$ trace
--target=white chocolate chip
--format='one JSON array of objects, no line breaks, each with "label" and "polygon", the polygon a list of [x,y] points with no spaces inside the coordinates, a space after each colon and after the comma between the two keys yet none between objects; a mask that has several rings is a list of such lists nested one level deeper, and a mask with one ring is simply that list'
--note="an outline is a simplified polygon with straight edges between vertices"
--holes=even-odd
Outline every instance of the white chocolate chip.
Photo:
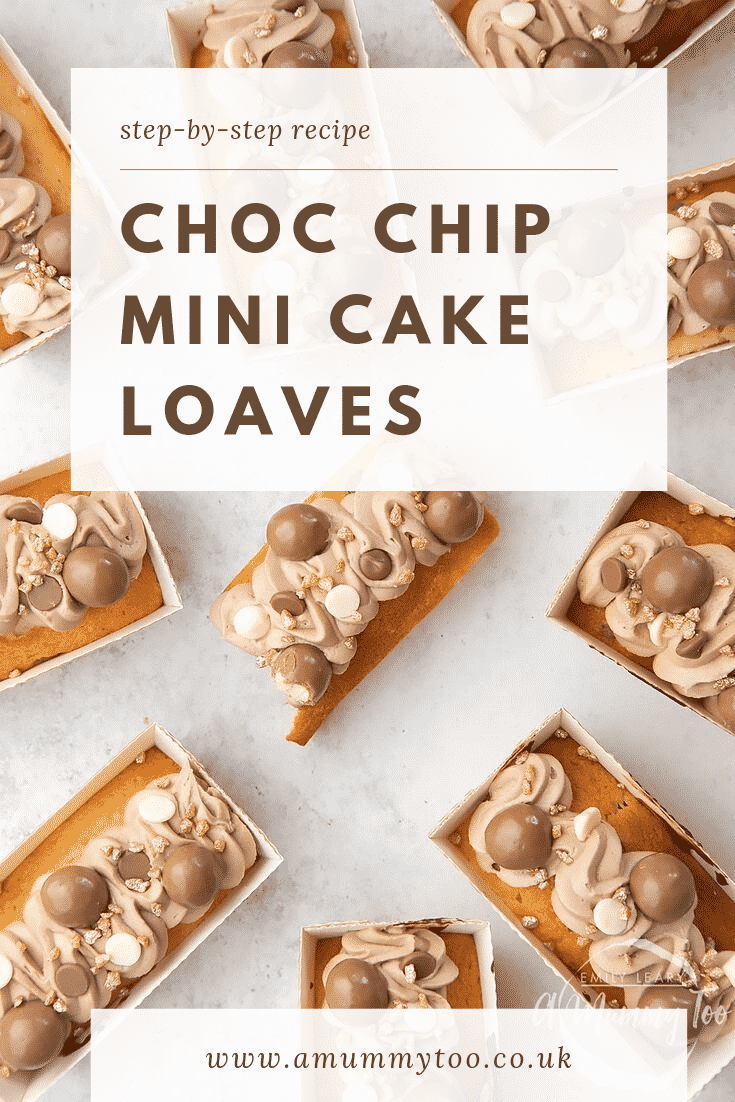
[{"label": "white chocolate chip", "polygon": [[360,603],[360,596],[357,590],[350,585],[340,584],[332,588],[328,593],[325,599],[325,606],[328,612],[337,619],[343,620],[351,616],[358,610]]},{"label": "white chocolate chip", "polygon": [[601,812],[595,807],[589,807],[584,811],[576,815],[574,819],[574,829],[577,839],[581,841],[586,841],[589,837],[594,829],[601,823]]},{"label": "white chocolate chip", "polygon": [[155,823],[161,823],[166,822],[176,813],[176,806],[173,800],[166,796],[162,795],[152,795],[142,800],[138,807],[138,811],[141,817],[148,822]]},{"label": "white chocolate chip", "polygon": [[270,627],[270,621],[264,609],[257,605],[247,605],[237,611],[233,618],[232,625],[236,634],[251,640],[257,640],[266,635]]},{"label": "white chocolate chip", "polygon": [[667,252],[676,259],[689,259],[697,254],[701,245],[701,239],[696,230],[687,226],[679,226],[673,228],[668,232],[666,244]]},{"label": "white chocolate chip", "polygon": [[40,297],[37,290],[31,285],[19,282],[9,284],[0,295],[0,303],[6,313],[20,317],[28,317],[36,310],[40,302]]},{"label": "white chocolate chip", "polygon": [[639,12],[646,4],[648,0],[621,0],[621,2],[615,3],[613,6],[619,11],[625,14],[631,14]]},{"label": "white chocolate chip", "polygon": [[43,510],[42,524],[53,538],[61,540],[70,538],[77,529],[77,515],[70,506],[62,502],[55,502]]},{"label": "white chocolate chip", "polygon": [[111,936],[106,942],[105,949],[111,963],[117,967],[130,967],[137,963],[142,953],[142,947],[135,937],[126,933],[119,933]]},{"label": "white chocolate chip", "polygon": [[598,930],[607,935],[618,935],[625,932],[630,918],[630,914],[627,907],[620,902],[613,899],[602,899],[596,905],[593,912],[594,923]]},{"label": "white chocolate chip", "polygon": [[500,17],[503,23],[508,27],[512,29],[522,30],[531,23],[536,16],[536,10],[533,4],[519,0],[514,0],[502,8],[500,12]]},{"label": "white chocolate chip", "polygon": [[2,989],[10,983],[13,975],[13,963],[5,956],[0,954],[0,989]]}]

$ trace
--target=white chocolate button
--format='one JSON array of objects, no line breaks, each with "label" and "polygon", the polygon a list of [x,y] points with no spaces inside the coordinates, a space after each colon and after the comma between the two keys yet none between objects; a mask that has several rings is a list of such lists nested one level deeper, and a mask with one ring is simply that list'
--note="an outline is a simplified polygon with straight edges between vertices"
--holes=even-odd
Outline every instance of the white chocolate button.
[{"label": "white chocolate button", "polygon": [[6,987],[12,978],[13,974],[13,964],[8,958],[3,955],[0,955],[0,989]]},{"label": "white chocolate button", "polygon": [[614,5],[618,11],[627,14],[631,14],[639,12],[646,4],[649,0],[622,0],[622,3]]},{"label": "white chocolate button", "polygon": [[593,916],[595,926],[604,934],[612,936],[622,934],[627,928],[630,916],[626,906],[620,902],[611,898],[599,900],[594,909]]},{"label": "white chocolate button", "polygon": [[663,633],[667,620],[670,622],[668,614],[662,612],[648,625],[649,635],[652,643],[657,646],[663,646],[665,641]]},{"label": "white chocolate button", "polygon": [[578,840],[583,841],[587,840],[592,832],[601,822],[601,813],[596,807],[590,807],[575,816],[574,821],[574,828],[575,834]]},{"label": "white chocolate button", "polygon": [[735,953],[732,953],[722,966],[725,975],[731,984],[735,987]]},{"label": "white chocolate button", "polygon": [[275,260],[266,265],[263,271],[263,278],[270,288],[276,293],[287,294],[295,287],[297,280],[296,270],[288,262],[281,260]]},{"label": "white chocolate button", "polygon": [[108,938],[105,944],[105,952],[109,957],[112,964],[118,967],[130,967],[137,963],[142,953],[142,947],[135,937],[126,933],[117,933]]},{"label": "white chocolate button", "polygon": [[353,587],[343,584],[334,587],[328,592],[324,603],[328,612],[337,619],[345,619],[353,614],[358,610],[360,603],[359,593]]},{"label": "white chocolate button", "polygon": [[7,286],[0,296],[0,302],[5,312],[20,317],[29,317],[37,308],[41,299],[35,288],[28,284],[16,282]]},{"label": "white chocolate button", "polygon": [[262,638],[268,631],[270,627],[270,621],[264,609],[256,605],[247,605],[237,611],[232,620],[233,628],[237,634],[253,641]]},{"label": "white chocolate button", "polygon": [[60,540],[70,538],[77,529],[77,515],[70,506],[62,502],[55,502],[43,510],[42,524],[52,537]]},{"label": "white chocolate button", "polygon": [[431,1008],[410,1008],[404,1012],[404,1019],[409,1029],[421,1033],[428,1033],[433,1031],[435,1027],[437,1019],[436,1012]]},{"label": "white chocolate button", "polygon": [[614,294],[605,299],[604,312],[607,318],[616,329],[626,329],[631,327],[638,319],[640,312],[638,305],[633,298],[623,294]]},{"label": "white chocolate button", "polygon": [[152,823],[161,823],[166,822],[176,813],[176,804],[168,797],[163,795],[159,796],[154,795],[146,798],[141,801],[138,808],[138,811],[142,819]]},{"label": "white chocolate button", "polygon": [[529,25],[536,16],[536,9],[532,3],[524,2],[520,2],[520,0],[513,0],[513,2],[507,4],[500,10],[500,17],[502,21],[508,28],[521,30]]},{"label": "white chocolate button", "polygon": [[676,259],[689,259],[696,255],[702,243],[699,234],[693,228],[686,226],[673,227],[668,233],[666,243],[667,252]]}]

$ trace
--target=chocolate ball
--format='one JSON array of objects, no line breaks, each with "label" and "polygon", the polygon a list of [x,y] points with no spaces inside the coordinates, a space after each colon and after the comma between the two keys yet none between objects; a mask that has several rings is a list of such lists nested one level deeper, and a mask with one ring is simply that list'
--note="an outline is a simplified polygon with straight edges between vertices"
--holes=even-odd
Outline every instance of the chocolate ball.
[{"label": "chocolate ball", "polygon": [[330,522],[327,514],[311,505],[298,503],[282,508],[272,517],[267,526],[266,537],[269,545],[275,555],[291,561],[305,561],[323,552],[329,543]]},{"label": "chocolate ball", "polygon": [[71,596],[85,606],[95,608],[106,607],[115,603],[126,593],[129,585],[128,569],[124,560],[118,553],[108,547],[87,545],[74,549],[67,555],[61,574]]},{"label": "chocolate ball", "polygon": [[289,703],[297,707],[315,705],[328,690],[332,677],[332,666],[321,650],[308,644],[297,643],[286,648],[278,654],[271,666],[271,673],[280,690],[286,692]]},{"label": "chocolate ball", "polygon": [[667,853],[655,853],[643,859],[633,868],[630,878],[630,891],[638,910],[653,921],[668,924],[676,921],[689,911],[696,902],[696,889],[692,872],[677,858]]},{"label": "chocolate ball", "polygon": [[0,229],[0,262],[3,262],[7,257],[12,249],[13,243],[12,237],[10,235],[5,229]]},{"label": "chocolate ball", "polygon": [[731,730],[735,731],[735,686],[732,686],[719,693],[717,700],[721,713],[724,722]]},{"label": "chocolate ball", "polygon": [[168,895],[174,902],[191,909],[206,908],[212,903],[219,889],[219,876],[218,863],[214,854],[209,850],[195,843],[187,843],[175,849],[164,865],[162,873],[163,886]]},{"label": "chocolate ball", "polygon": [[39,611],[50,611],[57,607],[63,599],[63,590],[59,582],[54,578],[46,576],[39,586],[33,587],[26,596],[28,604],[33,608]]},{"label": "chocolate ball", "polygon": [[647,563],[641,574],[641,584],[644,595],[657,610],[672,614],[681,614],[693,608],[700,608],[710,595],[714,584],[714,572],[708,561],[695,549],[684,546],[663,548]]},{"label": "chocolate ball", "polygon": [[58,923],[71,928],[93,928],[102,911],[106,910],[109,899],[109,893],[107,885],[101,874],[92,868],[76,865],[71,865],[60,869],[49,876],[42,885],[40,893],[41,902],[49,916]]},{"label": "chocolate ball", "polygon": [[429,507],[423,515],[424,523],[441,541],[452,544],[464,542],[472,537],[480,527],[483,517],[482,507],[469,491],[434,491],[426,494],[424,503]]},{"label": "chocolate ball", "polygon": [[55,267],[59,275],[70,276],[71,272],[71,219],[69,214],[62,214],[49,219],[37,233],[35,241],[42,258],[46,263]]},{"label": "chocolate ball", "polygon": [[7,507],[4,514],[7,519],[33,524],[41,524],[43,517],[43,512],[39,504],[31,499],[27,499],[13,503]]},{"label": "chocolate ball", "polygon": [[687,288],[687,295],[691,306],[697,314],[711,325],[716,327],[725,326],[735,323],[735,261],[720,259],[705,263],[695,270],[690,278]]},{"label": "chocolate ball", "polygon": [[403,966],[404,971],[410,965],[414,966],[417,982],[425,979],[433,973],[436,967],[436,960],[428,952],[415,951],[404,961]]},{"label": "chocolate ball", "polygon": [[297,41],[291,41],[278,46],[268,54],[263,64],[264,68],[329,68],[330,64],[323,52],[307,42]]},{"label": "chocolate ball", "polygon": [[589,42],[575,38],[563,39],[549,51],[544,64],[544,68],[579,68],[583,69],[596,68],[607,68],[608,64],[602,52]]},{"label": "chocolate ball", "polygon": [[87,969],[76,963],[66,963],[57,968],[54,979],[55,985],[60,994],[66,998],[79,998],[86,993],[90,985],[90,974]]},{"label": "chocolate ball", "polygon": [[344,959],[332,968],[327,978],[325,994],[327,1004],[331,1009],[358,1010],[387,1008],[389,1000],[388,984],[385,978],[375,965],[360,959]]},{"label": "chocolate ball", "polygon": [[642,1010],[654,1010],[685,1009],[687,1019],[687,1038],[689,1043],[697,1037],[703,1027],[702,1014],[703,996],[700,992],[672,984],[650,986],[642,993],[638,1006]]},{"label": "chocolate ball", "polygon": [[629,581],[626,567],[621,560],[611,557],[603,562],[600,572],[600,581],[604,588],[610,592],[617,593],[625,589]]},{"label": "chocolate ball", "polygon": [[622,255],[625,245],[624,231],[617,217],[603,209],[591,209],[587,208],[575,212],[564,221],[558,230],[557,245],[560,260],[579,274],[590,277],[598,275],[610,269]]},{"label": "chocolate ball", "polygon": [[121,856],[117,864],[117,871],[120,878],[124,881],[131,879],[146,880],[149,878],[151,863],[144,851],[136,852],[125,851]]},{"label": "chocolate ball", "polygon": [[709,214],[712,221],[717,224],[731,227],[735,226],[735,206],[721,202],[710,203]]},{"label": "chocolate ball", "polygon": [[500,812],[487,827],[485,834],[486,849],[492,860],[502,868],[513,870],[529,870],[544,867],[551,853],[553,840],[551,818],[544,810],[528,804],[519,804]]},{"label": "chocolate ball", "polygon": [[286,611],[296,618],[306,610],[306,605],[305,601],[298,597],[295,592],[282,591],[274,595],[270,602],[273,609],[279,616]]},{"label": "chocolate ball", "polygon": [[359,562],[359,569],[368,580],[373,581],[382,581],[390,575],[392,568],[392,561],[390,555],[381,549],[376,548],[363,553],[360,557]]},{"label": "chocolate ball", "polygon": [[15,1070],[36,1070],[43,1067],[60,1054],[69,1032],[69,1022],[65,1017],[39,1001],[35,1000],[8,1009],[0,1021],[0,1062]]},{"label": "chocolate ball", "polygon": [[534,285],[534,291],[545,301],[554,303],[562,300],[572,288],[565,274],[555,269],[551,269],[543,272],[539,275]]}]

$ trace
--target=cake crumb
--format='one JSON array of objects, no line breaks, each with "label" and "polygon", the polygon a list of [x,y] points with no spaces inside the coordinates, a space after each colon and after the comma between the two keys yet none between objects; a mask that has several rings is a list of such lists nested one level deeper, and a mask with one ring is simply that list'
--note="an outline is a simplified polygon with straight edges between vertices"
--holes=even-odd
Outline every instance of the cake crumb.
[{"label": "cake crumb", "polygon": [[565,740],[569,737],[568,733],[561,728],[559,728],[555,733],[555,737],[561,740]]},{"label": "cake crumb", "polygon": [[145,751],[143,751],[137,755],[135,759],[136,764],[142,765],[145,761],[146,757]]},{"label": "cake crumb", "polygon": [[403,522],[403,513],[401,508],[398,504],[394,504],[388,518],[390,524],[394,527],[399,527]]},{"label": "cake crumb", "polygon": [[520,753],[516,759],[515,764],[520,766],[525,764],[529,757],[529,753],[526,749]]},{"label": "cake crumb", "polygon": [[724,576],[715,580],[714,585],[717,587],[727,588],[730,584],[730,579]]},{"label": "cake crumb", "polygon": [[461,844],[461,836],[458,831],[451,836],[449,840],[453,845],[457,846]]},{"label": "cake crumb", "polygon": [[21,672],[19,668],[15,668],[7,674],[7,679],[15,679],[20,676]]},{"label": "cake crumb", "polygon": [[522,926],[526,929],[533,929],[537,927],[539,923],[538,918],[534,916],[527,915],[522,917]]},{"label": "cake crumb", "polygon": [[577,749],[577,753],[579,757],[583,758],[592,762],[597,762],[597,758],[586,746],[580,745]]},{"label": "cake crumb", "polygon": [[694,516],[702,515],[705,511],[704,507],[701,503],[693,502],[688,505],[688,510],[691,515]]}]

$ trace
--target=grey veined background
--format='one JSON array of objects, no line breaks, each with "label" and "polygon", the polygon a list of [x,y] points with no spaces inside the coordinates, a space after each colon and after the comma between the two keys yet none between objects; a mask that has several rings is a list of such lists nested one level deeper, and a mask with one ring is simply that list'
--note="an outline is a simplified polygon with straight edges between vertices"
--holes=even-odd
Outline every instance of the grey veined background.
[{"label": "grey veined background", "polygon": [[[468,580],[453,593],[305,751],[281,741],[289,722],[264,673],[218,638],[205,617],[211,601],[257,545],[272,511],[312,487],[297,487],[289,494],[143,494],[143,500],[181,588],[185,610],[163,623],[0,696],[0,853],[8,853],[141,729],[147,717],[166,726],[196,753],[280,848],[286,861],[265,886],[158,988],[149,1006],[293,1006],[299,929],[303,924],[355,918],[393,920],[445,915],[490,917],[490,908],[429,843],[426,834],[459,799],[493,770],[515,743],[549,713],[563,704],[684,823],[726,869],[735,871],[735,840],[732,829],[735,739],[654,692],[542,618],[549,597],[598,526],[611,494],[494,494],[491,503],[502,527],[501,538]],[[166,66],[171,63],[162,0],[2,0],[2,32],[68,124],[70,120],[70,66]],[[735,458],[732,445],[734,353],[708,355],[670,373],[670,470],[719,499],[735,505]],[[735,156],[733,125],[733,16],[670,66],[670,172],[681,172]],[[0,469],[5,474],[66,450],[69,332],[0,369]],[[376,67],[465,65],[425,0],[359,0],[365,44]],[[493,917],[500,1003],[505,1006],[527,1006],[556,983],[532,951]],[[46,1095],[48,1102],[84,1102],[89,1092],[86,1061]],[[735,1065],[704,1089],[700,1102],[729,1102],[735,1092]]]}]

